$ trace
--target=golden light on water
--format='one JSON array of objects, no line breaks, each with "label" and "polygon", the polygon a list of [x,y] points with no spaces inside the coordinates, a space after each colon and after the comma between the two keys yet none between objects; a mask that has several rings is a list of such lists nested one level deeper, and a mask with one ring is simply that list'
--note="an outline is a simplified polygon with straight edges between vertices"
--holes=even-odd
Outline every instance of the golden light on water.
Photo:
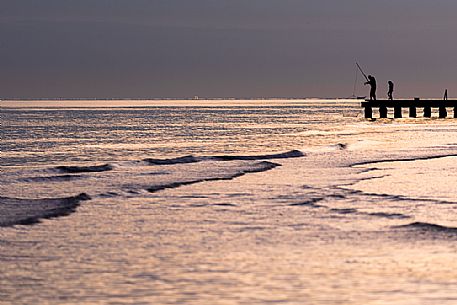
[{"label": "golden light on water", "polygon": [[[282,101],[257,101],[233,106],[230,101],[205,101],[196,106],[183,102],[138,102],[139,108],[106,107],[97,101],[81,109],[71,101],[68,108],[47,104],[48,108],[2,108],[5,153],[2,152],[1,200],[2,222],[6,212],[9,220],[59,206],[51,197],[66,205],[76,195],[84,193],[90,195],[65,217],[41,219],[41,223],[28,226],[1,227],[0,294],[7,304],[47,303],[52,304],[102,304],[124,302],[163,304],[426,304],[433,302],[452,304],[457,297],[455,192],[456,122],[451,119],[412,119],[367,121],[362,118],[359,104],[346,101]],[[27,198],[44,200],[32,203]]]}]

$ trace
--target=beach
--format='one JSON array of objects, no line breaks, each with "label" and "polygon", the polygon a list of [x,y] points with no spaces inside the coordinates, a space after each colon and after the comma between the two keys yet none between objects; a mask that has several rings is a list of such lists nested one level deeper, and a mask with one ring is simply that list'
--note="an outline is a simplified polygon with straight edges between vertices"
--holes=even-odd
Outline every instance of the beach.
[{"label": "beach", "polygon": [[457,300],[457,166],[457,123],[456,119],[416,118],[365,120],[357,100],[278,100],[120,101],[1,101],[2,137],[0,195],[0,304],[9,304],[382,304],[455,304]]}]

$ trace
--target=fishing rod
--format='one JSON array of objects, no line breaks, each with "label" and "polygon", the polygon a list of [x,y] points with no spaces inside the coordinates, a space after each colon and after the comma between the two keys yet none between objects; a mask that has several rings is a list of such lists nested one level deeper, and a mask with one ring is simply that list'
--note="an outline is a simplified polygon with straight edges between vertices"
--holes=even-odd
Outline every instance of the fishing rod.
[{"label": "fishing rod", "polygon": [[358,68],[363,75],[368,82],[369,80],[367,76],[363,71],[359,64],[356,62],[356,64]]}]

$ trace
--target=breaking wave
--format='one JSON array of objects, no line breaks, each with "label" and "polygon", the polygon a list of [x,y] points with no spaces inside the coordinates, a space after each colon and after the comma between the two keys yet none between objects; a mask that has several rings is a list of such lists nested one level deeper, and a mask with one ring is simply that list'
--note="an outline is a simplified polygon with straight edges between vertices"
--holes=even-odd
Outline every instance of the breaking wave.
[{"label": "breaking wave", "polygon": [[194,184],[204,182],[223,180],[231,180],[249,173],[261,172],[270,170],[281,165],[276,163],[266,161],[262,161],[254,164],[248,167],[237,172],[211,177],[181,181],[172,182],[161,184],[154,185],[147,188],[148,192],[152,193],[167,189],[176,188],[181,186]]},{"label": "breaking wave", "polygon": [[175,164],[192,163],[198,162],[202,161],[202,158],[195,157],[191,155],[187,156],[180,157],[167,159],[157,159],[149,158],[142,160],[152,165],[171,165]]},{"label": "breaking wave", "polygon": [[[45,183],[61,183],[61,186],[56,185],[54,198],[29,199],[8,197],[0,197],[0,227],[34,224],[44,219],[68,215],[74,212],[81,201],[97,198],[109,198],[121,196],[143,196],[147,193],[154,193],[162,190],[176,188],[182,186],[205,182],[223,180],[231,180],[247,174],[267,171],[281,165],[261,159],[290,158],[304,156],[300,151],[290,151],[280,154],[253,156],[229,156],[201,157],[187,156],[169,159],[146,159],[148,165],[177,165],[168,167],[166,171],[155,171],[151,173],[149,166],[139,163],[121,163],[116,166],[117,172],[108,173],[115,167],[111,164],[78,166],[55,166],[50,171],[64,174],[44,176],[42,170],[34,171],[38,176],[32,176],[30,171],[25,177],[16,180],[28,183],[43,183],[46,185],[37,187],[48,187]],[[89,179],[89,182],[73,184],[72,182],[79,179]],[[67,189],[80,194],[76,196],[67,196]],[[106,172],[104,175],[96,176],[99,172]],[[34,188],[30,188],[32,197]],[[249,160],[260,160],[253,162]],[[193,165],[197,162],[201,163]]]},{"label": "breaking wave", "polygon": [[114,168],[112,165],[108,164],[103,164],[105,165],[85,166],[59,166],[55,167],[55,170],[62,173],[74,173],[93,172],[100,172],[109,171],[113,169]]},{"label": "breaking wave", "polygon": [[26,199],[18,198],[0,197],[0,227],[6,227],[16,225],[28,225],[38,223],[42,219],[46,219],[68,215],[74,212],[81,201],[90,200],[90,196],[84,193],[82,193],[76,196],[61,198]]},{"label": "breaking wave", "polygon": [[213,159],[225,161],[247,160],[262,160],[275,159],[296,158],[303,157],[304,153],[298,150],[292,150],[284,153],[274,154],[261,155],[253,156],[232,156],[228,155],[222,156],[216,156],[212,157]]},{"label": "breaking wave", "polygon": [[399,226],[395,226],[394,228],[401,229],[407,229],[416,230],[424,232],[447,233],[457,234],[457,227],[449,227],[430,223],[420,222],[415,222],[408,224]]},{"label": "breaking wave", "polygon": [[142,160],[149,164],[154,165],[169,165],[189,163],[194,163],[204,161],[249,161],[277,159],[293,158],[297,158],[305,156],[304,153],[298,150],[293,150],[283,153],[274,154],[258,155],[244,155],[246,156],[237,155],[203,156],[199,157],[190,155],[181,157],[165,159],[159,159],[149,158]]},{"label": "breaking wave", "polygon": [[412,157],[398,158],[388,158],[380,160],[375,160],[359,162],[353,163],[350,165],[351,167],[367,165],[379,163],[398,162],[407,162],[416,161],[429,160],[441,158],[452,157],[457,157],[457,154],[451,154],[447,153],[449,154],[442,154],[427,156]]}]

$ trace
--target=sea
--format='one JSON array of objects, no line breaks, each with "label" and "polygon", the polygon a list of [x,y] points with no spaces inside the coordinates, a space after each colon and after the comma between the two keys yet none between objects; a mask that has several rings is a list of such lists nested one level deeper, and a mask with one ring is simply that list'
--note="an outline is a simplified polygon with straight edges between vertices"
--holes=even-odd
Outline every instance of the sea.
[{"label": "sea", "polygon": [[401,119],[365,119],[358,100],[300,100],[231,100],[140,100],[1,101],[0,248],[0,304],[186,304],[199,305],[314,304],[345,305],[396,304],[457,305],[457,119],[452,118],[452,108],[447,119],[439,119],[436,112],[429,118],[408,118],[407,114]]}]

